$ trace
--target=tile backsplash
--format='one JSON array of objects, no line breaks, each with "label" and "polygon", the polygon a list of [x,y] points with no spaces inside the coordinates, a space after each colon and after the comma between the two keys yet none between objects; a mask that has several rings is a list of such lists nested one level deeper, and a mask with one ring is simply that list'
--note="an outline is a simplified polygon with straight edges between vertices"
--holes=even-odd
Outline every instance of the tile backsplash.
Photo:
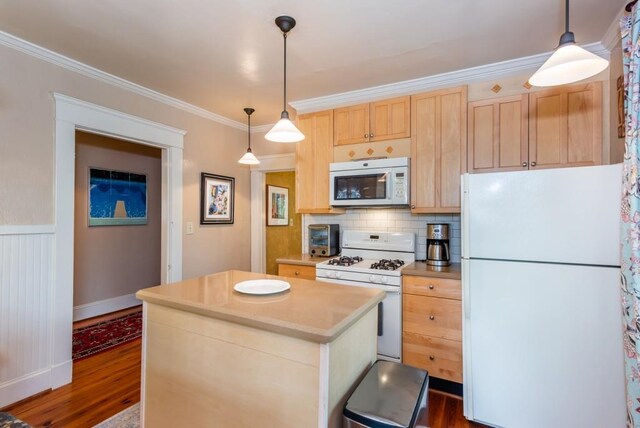
[{"label": "tile backsplash", "polygon": [[416,260],[426,260],[426,223],[448,223],[450,227],[450,249],[452,262],[460,262],[461,252],[460,214],[411,214],[410,209],[347,209],[345,214],[333,215],[307,214],[303,216],[303,252],[308,254],[308,224],[339,224],[341,232],[348,229],[395,232],[413,232],[416,236]]}]

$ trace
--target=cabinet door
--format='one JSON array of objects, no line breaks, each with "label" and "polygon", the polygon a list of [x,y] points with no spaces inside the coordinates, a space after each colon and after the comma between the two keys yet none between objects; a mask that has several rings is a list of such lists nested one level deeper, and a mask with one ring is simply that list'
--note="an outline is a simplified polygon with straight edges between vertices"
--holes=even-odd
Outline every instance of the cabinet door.
[{"label": "cabinet door", "polygon": [[410,135],[410,97],[407,96],[371,103],[370,108],[370,141],[380,141],[392,139],[408,138]]},{"label": "cabinet door", "polygon": [[296,207],[298,213],[330,213],[335,212],[329,204],[329,164],[333,159],[333,110],[298,116],[297,125],[306,138],[296,145]]},{"label": "cabinet door", "polygon": [[333,111],[335,120],[334,124],[333,145],[342,145],[369,142],[369,104],[362,104],[360,105],[337,109]]},{"label": "cabinet door", "polygon": [[592,82],[585,84],[567,86],[536,92],[530,94],[529,151],[529,158],[530,168],[550,168],[599,165],[602,161],[602,82]]},{"label": "cabinet door", "polygon": [[468,134],[468,171],[472,173],[499,171],[510,171],[528,169],[528,94],[517,96],[472,102],[468,106],[469,129]]},{"label": "cabinet door", "polygon": [[467,87],[460,87],[412,96],[411,115],[412,154],[411,159],[411,190],[412,212],[417,213],[460,212],[460,174],[465,171],[466,159],[467,99]]}]

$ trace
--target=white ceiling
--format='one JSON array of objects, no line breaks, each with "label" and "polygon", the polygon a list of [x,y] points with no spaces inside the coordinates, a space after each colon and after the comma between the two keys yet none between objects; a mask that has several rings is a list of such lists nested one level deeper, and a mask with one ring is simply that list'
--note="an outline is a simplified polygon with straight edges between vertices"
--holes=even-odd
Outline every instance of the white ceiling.
[{"label": "white ceiling", "polygon": [[[255,107],[252,125],[276,122],[282,107],[282,35],[273,22],[278,15],[292,15],[298,22],[288,37],[288,75],[289,101],[318,97],[488,64],[550,51],[556,46],[564,25],[564,0],[554,0],[276,0],[0,0],[0,29],[99,69],[245,124],[244,106]],[[627,0],[573,0],[571,4],[571,28],[580,44],[599,42]]]}]

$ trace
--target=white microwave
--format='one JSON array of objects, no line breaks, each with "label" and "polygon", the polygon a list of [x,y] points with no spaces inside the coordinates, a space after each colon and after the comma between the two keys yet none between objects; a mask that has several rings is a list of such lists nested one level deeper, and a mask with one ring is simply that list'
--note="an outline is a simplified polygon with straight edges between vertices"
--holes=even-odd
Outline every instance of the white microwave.
[{"label": "white microwave", "polygon": [[331,206],[354,207],[379,206],[408,206],[410,193],[409,157],[368,160],[334,163],[330,164],[330,202]]}]

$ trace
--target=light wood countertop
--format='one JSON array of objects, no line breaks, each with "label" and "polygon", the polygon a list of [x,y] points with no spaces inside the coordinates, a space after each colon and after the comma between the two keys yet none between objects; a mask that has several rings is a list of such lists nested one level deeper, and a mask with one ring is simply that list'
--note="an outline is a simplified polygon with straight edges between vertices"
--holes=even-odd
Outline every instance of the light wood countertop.
[{"label": "light wood countertop", "polygon": [[277,264],[286,264],[297,265],[310,266],[315,267],[319,263],[329,260],[334,257],[314,257],[308,254],[302,254],[300,255],[290,255],[286,257],[279,258],[275,259]]},{"label": "light wood countertop", "polygon": [[415,262],[402,269],[402,275],[415,276],[420,276],[438,278],[454,279],[459,280],[461,279],[461,264],[457,263],[452,263],[451,265],[444,267],[438,267],[427,265],[426,262]]},{"label": "light wood countertop", "polygon": [[[136,297],[146,302],[162,305],[201,315],[319,343],[331,342],[368,312],[384,298],[384,292],[379,290],[325,283],[316,281],[281,277],[240,271],[227,271],[202,277],[140,290],[136,293]],[[242,281],[263,278],[281,279],[289,282],[291,286],[290,290],[272,295],[255,296],[242,294],[232,290],[235,284]]]}]

